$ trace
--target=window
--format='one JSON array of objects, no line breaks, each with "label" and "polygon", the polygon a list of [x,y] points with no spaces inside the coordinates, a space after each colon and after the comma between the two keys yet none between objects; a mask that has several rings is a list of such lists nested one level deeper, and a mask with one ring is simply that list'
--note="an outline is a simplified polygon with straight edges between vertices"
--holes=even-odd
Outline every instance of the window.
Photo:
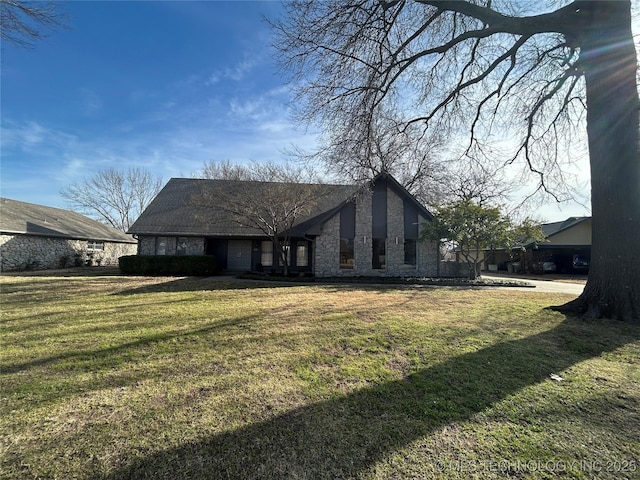
[{"label": "window", "polygon": [[261,246],[261,264],[264,266],[273,266],[273,243],[270,239],[266,241],[262,241]]},{"label": "window", "polygon": [[156,250],[156,255],[166,255],[167,247],[167,238],[165,237],[157,237]]},{"label": "window", "polygon": [[186,255],[187,245],[187,241],[186,237],[179,237],[177,238],[176,249],[176,255]]},{"label": "window", "polygon": [[373,238],[372,241],[372,269],[385,269],[385,238]]},{"label": "window", "polygon": [[354,238],[340,238],[340,269],[354,269]]},{"label": "window", "polygon": [[308,266],[308,242],[298,242],[296,249],[296,267],[304,267]]},{"label": "window", "polygon": [[87,244],[87,251],[104,251],[104,242],[100,241],[88,241]]},{"label": "window", "polygon": [[404,265],[411,265],[415,266],[417,263],[417,244],[416,240],[410,239],[404,239]]}]

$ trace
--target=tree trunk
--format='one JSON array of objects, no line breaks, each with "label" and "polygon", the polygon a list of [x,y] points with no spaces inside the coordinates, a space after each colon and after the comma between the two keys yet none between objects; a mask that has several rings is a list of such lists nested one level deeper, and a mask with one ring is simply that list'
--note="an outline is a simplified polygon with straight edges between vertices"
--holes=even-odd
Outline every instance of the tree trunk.
[{"label": "tree trunk", "polygon": [[585,76],[587,100],[587,127],[591,167],[592,243],[590,272],[584,292],[580,297],[558,309],[562,311],[578,313],[591,318],[612,318],[628,321],[640,321],[640,107],[636,82],[636,55],[631,30],[630,1],[594,1],[584,3],[579,14],[586,16],[576,32],[581,51],[580,57]]},{"label": "tree trunk", "polygon": [[277,257],[283,268],[283,275],[288,277],[289,273],[289,265],[287,255],[287,251],[285,245],[289,243],[287,241],[281,242],[278,237],[274,237],[273,241],[274,243],[274,248],[277,253]]}]

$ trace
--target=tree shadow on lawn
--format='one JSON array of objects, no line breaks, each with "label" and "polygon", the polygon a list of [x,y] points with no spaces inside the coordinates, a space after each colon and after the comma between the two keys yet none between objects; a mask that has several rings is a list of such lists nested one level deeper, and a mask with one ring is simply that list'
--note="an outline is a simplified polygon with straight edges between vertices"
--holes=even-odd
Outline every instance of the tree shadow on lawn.
[{"label": "tree shadow on lawn", "polygon": [[454,288],[458,290],[478,290],[491,288],[486,286],[468,285],[442,285],[397,283],[379,284],[364,282],[351,282],[345,281],[345,283],[313,281],[315,282],[296,281],[239,279],[234,277],[180,277],[176,278],[164,277],[156,277],[160,280],[155,283],[127,289],[113,293],[113,295],[131,295],[151,293],[186,292],[225,290],[240,290],[309,287],[320,287],[332,291],[344,291],[348,290],[357,291],[363,290],[384,292],[389,291],[430,289],[437,288]]},{"label": "tree shadow on lawn", "polygon": [[263,281],[257,281],[236,279],[232,277],[217,278],[213,277],[184,277],[172,278],[158,277],[160,280],[156,283],[128,289],[116,292],[112,295],[131,295],[151,293],[188,292],[222,290],[243,290],[265,288],[276,288],[305,286],[309,284]]},{"label": "tree shadow on lawn", "polygon": [[111,362],[120,355],[127,355],[142,347],[175,339],[202,335],[226,328],[249,323],[255,316],[247,315],[211,322],[200,328],[187,330],[180,330],[168,332],[150,333],[129,342],[117,344],[112,346],[87,350],[78,350],[70,351],[51,356],[38,358],[32,360],[16,363],[11,363],[0,365],[0,371],[4,375],[17,373],[34,368],[51,365],[57,362],[72,360],[78,365],[85,361],[93,363],[101,359]]},{"label": "tree shadow on lawn", "polygon": [[[569,318],[553,329],[526,338],[495,344],[479,351],[460,355],[396,381],[381,384],[307,406],[196,442],[186,443],[178,447],[131,459],[129,464],[103,478],[109,479],[206,478],[249,479],[256,478],[351,478],[371,467],[387,455],[453,422],[466,420],[526,387],[549,379],[549,374],[561,372],[572,365],[612,350],[640,338],[640,328],[612,321],[595,323]],[[437,457],[425,461],[437,462]]]}]

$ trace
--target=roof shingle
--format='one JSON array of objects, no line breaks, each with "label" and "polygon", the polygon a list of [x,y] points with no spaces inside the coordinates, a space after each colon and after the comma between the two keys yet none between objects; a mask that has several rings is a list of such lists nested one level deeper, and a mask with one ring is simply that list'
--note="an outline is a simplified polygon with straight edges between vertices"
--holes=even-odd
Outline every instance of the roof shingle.
[{"label": "roof shingle", "polygon": [[[287,184],[275,182],[264,182],[177,178],[172,178],[129,229],[129,233],[137,235],[161,235],[226,236],[230,237],[245,236],[265,236],[260,230],[239,224],[226,209],[218,207],[211,201],[207,202],[207,198],[216,198],[215,192],[220,189],[229,192],[242,189],[243,194],[260,196],[260,191],[272,185],[286,186]],[[303,235],[303,231],[312,226],[329,212],[338,208],[356,194],[360,187],[352,185],[333,185],[303,184],[310,189],[317,189],[319,193],[318,200],[309,213],[298,219],[292,235]]]},{"label": "roof shingle", "polygon": [[40,236],[127,243],[136,243],[135,239],[121,231],[72,211],[28,203],[0,197],[0,229],[2,233],[15,234],[24,234]]}]

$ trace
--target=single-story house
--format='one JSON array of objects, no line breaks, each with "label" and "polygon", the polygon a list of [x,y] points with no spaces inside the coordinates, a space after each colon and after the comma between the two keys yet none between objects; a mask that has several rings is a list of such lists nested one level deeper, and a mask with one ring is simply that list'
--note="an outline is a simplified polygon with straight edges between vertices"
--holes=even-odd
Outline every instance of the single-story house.
[{"label": "single-story house", "polygon": [[[215,255],[219,266],[225,271],[280,271],[281,267],[278,254],[274,254],[273,242],[265,232],[242,221],[232,211],[233,196],[229,192],[264,200],[264,209],[270,208],[269,189],[292,189],[302,189],[318,191],[317,198],[281,237],[289,239],[286,248],[290,272],[309,273],[319,277],[350,276],[457,276],[457,269],[444,272],[439,260],[437,243],[419,241],[421,224],[432,219],[432,214],[390,175],[383,173],[364,186],[346,185],[290,184],[273,182],[172,178],[130,228],[128,232],[138,239],[138,255]],[[223,197],[218,192],[228,192]]]},{"label": "single-story house", "polygon": [[542,224],[541,227],[545,235],[545,241],[538,243],[530,241],[525,241],[511,252],[511,256],[505,250],[499,250],[495,252],[486,251],[486,266],[493,264],[505,269],[511,264],[517,265],[513,268],[521,271],[541,273],[545,271],[556,271],[560,273],[584,273],[588,271],[591,253],[591,238],[592,226],[591,217],[571,217],[563,221]]},{"label": "single-story house", "polygon": [[0,198],[0,271],[23,270],[36,270],[85,265],[117,265],[120,256],[136,254],[138,242],[130,235],[75,212],[3,198]]}]

